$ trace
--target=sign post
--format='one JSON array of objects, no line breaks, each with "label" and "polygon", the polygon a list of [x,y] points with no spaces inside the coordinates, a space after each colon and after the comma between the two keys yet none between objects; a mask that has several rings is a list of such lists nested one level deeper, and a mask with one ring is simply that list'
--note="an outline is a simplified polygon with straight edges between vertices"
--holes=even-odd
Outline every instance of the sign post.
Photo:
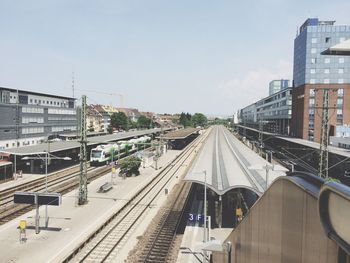
[{"label": "sign post", "polygon": [[27,204],[36,205],[35,227],[36,234],[40,233],[39,223],[40,219],[39,210],[39,206],[42,205],[47,205],[60,206],[62,202],[62,198],[60,193],[47,193],[27,192],[16,192],[14,195],[14,203],[17,204]]}]

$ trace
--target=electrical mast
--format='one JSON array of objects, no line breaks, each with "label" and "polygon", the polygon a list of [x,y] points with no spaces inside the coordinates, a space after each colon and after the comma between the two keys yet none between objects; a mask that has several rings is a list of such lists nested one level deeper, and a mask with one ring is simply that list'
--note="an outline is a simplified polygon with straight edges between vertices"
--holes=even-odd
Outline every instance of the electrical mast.
[{"label": "electrical mast", "polygon": [[[262,155],[263,141],[263,122],[262,117],[259,120],[259,153],[260,157]],[[262,114],[260,115],[262,116]]]},{"label": "electrical mast", "polygon": [[323,89],[323,96],[322,117],[321,133],[320,146],[319,167],[319,176],[324,178],[328,178],[328,153],[329,131],[329,89]]},{"label": "electrical mast", "polygon": [[82,95],[81,119],[81,125],[80,129],[81,133],[80,142],[80,167],[79,186],[79,191],[78,204],[80,205],[84,205],[87,201],[87,151],[86,120],[86,95]]}]

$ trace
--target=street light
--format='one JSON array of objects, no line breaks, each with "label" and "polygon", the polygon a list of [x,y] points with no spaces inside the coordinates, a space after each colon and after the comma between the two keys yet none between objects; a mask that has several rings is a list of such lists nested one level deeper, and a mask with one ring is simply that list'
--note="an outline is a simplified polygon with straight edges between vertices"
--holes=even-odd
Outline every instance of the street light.
[{"label": "street light", "polygon": [[226,248],[228,255],[228,263],[231,263],[231,256],[232,248],[232,244],[229,240],[226,244]]},{"label": "street light", "polygon": [[288,170],[289,169],[282,167],[284,166],[278,165],[272,165],[268,163],[260,165],[254,165],[247,168],[250,170],[265,170],[266,174],[265,173],[266,177],[265,186],[265,191],[267,190],[268,186],[269,176],[269,172],[270,170],[275,171],[287,172]]},{"label": "street light", "polygon": [[204,187],[204,242],[207,242],[208,238],[207,240],[207,227],[206,223],[207,217],[207,204],[206,206],[207,200],[207,185],[206,174],[206,170],[203,171],[204,175],[205,182]]},{"label": "street light", "polygon": [[[48,190],[48,168],[48,161],[49,157],[51,159],[64,160],[66,161],[73,160],[69,157],[58,157],[51,154],[45,151],[45,157],[42,157],[38,155],[38,157],[30,157],[26,156],[21,159],[24,160],[40,160],[44,161],[45,159],[45,191],[47,194]],[[48,225],[48,207],[46,204],[45,211],[45,226],[47,229]]]},{"label": "street light", "polygon": [[207,171],[205,170],[197,172],[191,172],[189,173],[194,175],[199,174],[204,174],[204,210],[204,227],[203,238],[203,242],[207,242],[208,238],[207,237],[207,210],[206,206],[207,200]]}]

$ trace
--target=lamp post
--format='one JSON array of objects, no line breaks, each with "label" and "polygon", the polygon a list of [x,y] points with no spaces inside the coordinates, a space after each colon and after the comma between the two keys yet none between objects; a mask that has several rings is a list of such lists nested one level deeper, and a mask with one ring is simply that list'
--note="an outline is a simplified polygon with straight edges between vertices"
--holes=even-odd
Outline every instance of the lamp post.
[{"label": "lamp post", "polygon": [[[41,156],[35,157],[30,157],[26,156],[21,159],[24,160],[40,160],[44,161],[45,159],[45,193],[49,192],[48,191],[48,159],[51,158],[51,159],[64,160],[66,161],[73,160],[69,157],[58,157],[53,155],[48,152],[45,151],[45,157],[39,157]],[[46,204],[45,209],[45,226],[47,229],[48,225],[48,207]],[[52,157],[49,156],[51,155]]]},{"label": "lamp post", "polygon": [[284,167],[280,165],[272,165],[267,162],[266,164],[258,165],[254,165],[247,168],[250,170],[257,170],[255,171],[261,170],[265,170],[265,188],[264,190],[266,191],[268,187],[269,177],[269,172],[270,170],[275,171],[283,172],[287,172],[289,170]]},{"label": "lamp post", "polygon": [[226,244],[226,247],[228,255],[228,263],[231,263],[231,256],[232,248],[232,244],[229,240]]},{"label": "lamp post", "polygon": [[204,183],[205,181],[204,188],[204,237],[203,235],[204,241],[202,242],[207,242],[207,226],[206,222],[207,218],[207,204],[206,206],[207,200],[207,187],[206,174],[206,170],[203,171],[204,175]]}]

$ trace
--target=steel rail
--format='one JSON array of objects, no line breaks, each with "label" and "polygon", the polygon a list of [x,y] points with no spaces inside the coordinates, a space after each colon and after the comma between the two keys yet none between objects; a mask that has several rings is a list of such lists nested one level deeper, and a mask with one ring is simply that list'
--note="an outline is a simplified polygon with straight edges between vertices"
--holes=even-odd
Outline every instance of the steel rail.
[{"label": "steel rail", "polygon": [[[174,162],[169,164],[160,171],[157,176],[150,181],[144,188],[140,190],[120,209],[115,213],[103,224],[95,231],[77,248],[63,261],[67,262],[77,255],[82,248],[83,248],[97,236],[101,231],[106,229],[108,225],[112,224],[109,229],[99,240],[83,257],[78,260],[81,262],[86,261],[90,255],[92,255],[93,251],[97,250],[99,246],[103,246],[102,242],[107,239],[120,224],[135,210],[148,195],[152,193],[155,194],[147,203],[142,205],[143,208],[139,214],[128,226],[124,231],[124,232],[114,244],[103,257],[102,262],[106,260],[120,243],[122,242],[124,238],[135,225],[139,219],[143,216],[144,212],[157,197],[161,192],[160,190],[166,186],[173,176],[178,171],[194,150],[194,145],[201,143],[197,139],[187,146],[185,150],[175,158],[175,165]],[[159,184],[164,179],[165,181],[160,187]],[[155,187],[159,187],[159,191],[154,191]],[[171,172],[173,172],[167,179],[166,177]],[[112,222],[117,218],[118,222]]]}]

